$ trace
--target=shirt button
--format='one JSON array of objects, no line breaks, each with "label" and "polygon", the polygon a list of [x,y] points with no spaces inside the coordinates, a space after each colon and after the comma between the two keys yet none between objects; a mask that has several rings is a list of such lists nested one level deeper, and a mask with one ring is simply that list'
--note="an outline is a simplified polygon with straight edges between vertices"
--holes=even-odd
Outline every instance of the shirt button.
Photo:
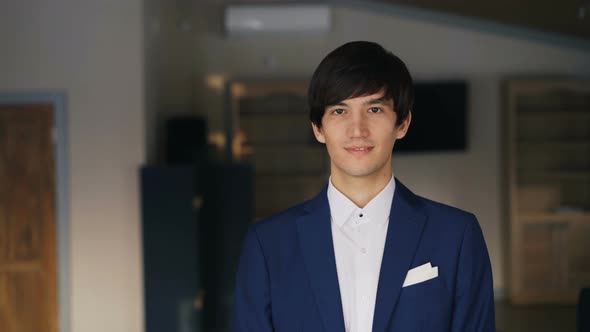
[{"label": "shirt button", "polygon": [[361,251],[360,249],[361,253],[366,254],[367,253],[367,249],[365,248],[361,248]]}]

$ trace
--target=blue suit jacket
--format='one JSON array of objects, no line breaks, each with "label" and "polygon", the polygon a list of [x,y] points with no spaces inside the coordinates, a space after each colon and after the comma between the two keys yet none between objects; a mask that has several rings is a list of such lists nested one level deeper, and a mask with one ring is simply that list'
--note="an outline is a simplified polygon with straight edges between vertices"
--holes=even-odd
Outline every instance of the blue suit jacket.
[{"label": "blue suit jacket", "polygon": [[[376,332],[389,331],[495,331],[492,273],[488,253],[480,227],[474,215],[415,195],[396,179],[396,184],[379,279],[372,330]],[[237,276],[234,307],[233,331],[263,332],[268,331],[340,332],[345,331],[331,230],[330,211],[326,189],[313,199],[253,225],[246,236]],[[402,286],[408,270],[429,262],[438,268],[438,277],[407,287]]]}]

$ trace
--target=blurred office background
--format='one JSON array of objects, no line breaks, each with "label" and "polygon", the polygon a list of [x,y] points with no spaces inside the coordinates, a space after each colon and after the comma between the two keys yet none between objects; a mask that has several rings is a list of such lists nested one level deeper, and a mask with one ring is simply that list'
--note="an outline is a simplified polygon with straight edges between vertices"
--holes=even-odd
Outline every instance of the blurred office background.
[{"label": "blurred office background", "polygon": [[[0,331],[100,332],[166,332],[229,331],[233,278],[244,232],[250,223],[314,195],[326,182],[330,166],[322,146],[312,140],[305,107],[305,86],[318,62],[333,48],[352,40],[374,40],[395,53],[406,62],[420,91],[413,126],[429,123],[417,132],[429,132],[425,140],[417,137],[393,154],[394,174],[416,193],[475,213],[482,227],[492,262],[499,331],[575,331],[580,288],[590,286],[590,3],[583,1],[455,2],[417,1],[327,1],[323,2],[194,0],[56,1],[0,1]],[[321,5],[290,22],[294,25],[311,18],[312,31],[258,31],[256,21],[236,30],[226,28],[227,9],[279,10],[296,12],[310,5]]]}]

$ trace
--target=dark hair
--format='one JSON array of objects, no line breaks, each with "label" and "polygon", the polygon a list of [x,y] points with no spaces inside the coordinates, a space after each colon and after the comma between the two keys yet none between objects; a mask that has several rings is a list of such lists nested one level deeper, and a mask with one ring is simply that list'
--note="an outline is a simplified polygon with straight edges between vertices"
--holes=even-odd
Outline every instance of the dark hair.
[{"label": "dark hair", "polygon": [[309,84],[308,99],[310,110],[310,119],[319,129],[326,107],[336,104],[346,99],[373,94],[383,90],[385,98],[392,98],[394,105],[394,110],[397,114],[397,125],[401,124],[406,118],[413,107],[414,97],[414,90],[411,75],[402,60],[376,43],[364,41],[357,41],[347,43],[330,52],[320,63],[316,69]]}]

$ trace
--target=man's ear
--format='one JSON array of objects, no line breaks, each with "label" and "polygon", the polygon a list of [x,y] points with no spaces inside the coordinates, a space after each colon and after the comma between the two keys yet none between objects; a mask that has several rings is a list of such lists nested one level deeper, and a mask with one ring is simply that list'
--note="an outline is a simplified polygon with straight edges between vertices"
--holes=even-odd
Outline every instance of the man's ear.
[{"label": "man's ear", "polygon": [[326,144],[325,143],[325,138],[323,134],[322,129],[318,128],[314,122],[311,123],[314,134],[318,142]]},{"label": "man's ear", "polygon": [[398,126],[397,134],[396,135],[396,139],[402,139],[406,134],[409,128],[411,122],[412,114],[410,110],[405,120]]}]

